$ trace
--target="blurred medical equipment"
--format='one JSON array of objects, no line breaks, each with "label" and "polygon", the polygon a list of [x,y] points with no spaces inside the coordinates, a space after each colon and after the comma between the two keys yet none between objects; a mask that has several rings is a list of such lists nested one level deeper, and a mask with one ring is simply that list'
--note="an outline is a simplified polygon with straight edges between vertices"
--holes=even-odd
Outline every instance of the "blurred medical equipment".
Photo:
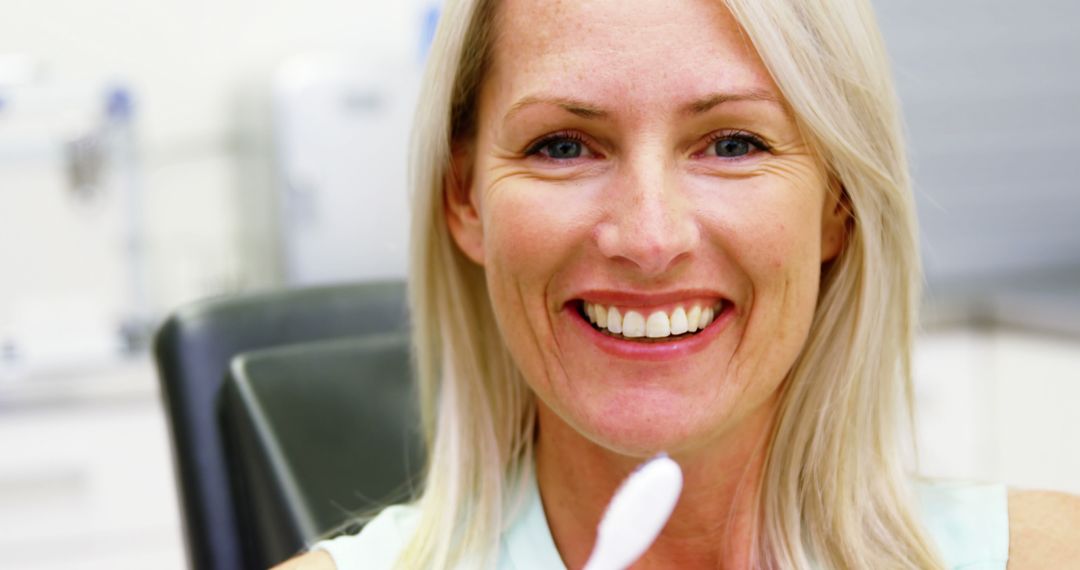
[{"label": "blurred medical equipment", "polygon": [[287,284],[300,285],[405,276],[409,219],[406,177],[407,147],[424,63],[439,17],[442,0],[416,1],[416,48],[400,51],[366,52],[352,55],[318,54],[297,55],[282,64],[274,77],[272,100],[277,175],[279,180],[284,279]]},{"label": "blurred medical equipment", "polygon": [[281,221],[285,282],[297,285],[404,276],[407,261],[408,207],[406,168],[407,146],[422,64],[415,57],[374,54],[366,59],[324,55],[297,56],[283,64],[275,77],[273,99],[275,141],[281,193]]},{"label": "blurred medical equipment", "polygon": [[0,288],[0,378],[20,377],[37,371],[111,361],[145,341],[149,327],[145,281],[145,262],[140,207],[139,161],[135,150],[133,93],[122,84],[76,83],[50,79],[40,66],[28,58],[6,58],[0,61],[0,222],[0,265],[4,276]]}]

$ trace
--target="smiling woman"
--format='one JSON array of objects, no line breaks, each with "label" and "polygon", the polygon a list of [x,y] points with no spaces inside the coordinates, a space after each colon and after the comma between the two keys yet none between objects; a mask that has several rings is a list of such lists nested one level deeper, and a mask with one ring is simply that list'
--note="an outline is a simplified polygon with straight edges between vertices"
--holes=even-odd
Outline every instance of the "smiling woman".
[{"label": "smiling woman", "polygon": [[[757,432],[734,433],[746,413],[767,414],[765,400],[774,393],[803,343],[816,300],[819,265],[837,254],[847,216],[828,186],[824,168],[808,149],[763,67],[720,5],[700,3],[669,15],[666,8],[628,11],[615,4],[541,11],[524,3],[508,3],[501,15],[508,30],[546,24],[551,45],[538,50],[525,38],[497,43],[489,73],[478,95],[478,132],[458,153],[455,185],[450,190],[448,227],[465,256],[484,269],[488,293],[507,348],[540,403],[539,476],[560,462],[544,460],[548,435],[561,437],[554,455],[588,455],[596,444],[636,459],[664,449],[676,456],[724,441],[718,448],[730,450],[732,441],[759,440]],[[670,336],[670,316],[680,308],[698,317],[697,330],[680,339]],[[588,324],[586,306],[600,307],[606,318],[606,336]],[[646,316],[657,329],[668,328],[664,343],[632,341],[646,336]],[[564,21],[597,21],[582,43]],[[611,488],[580,490],[602,506]],[[631,465],[606,465],[615,484]],[[686,469],[712,471],[717,466],[683,461]],[[699,51],[693,63],[679,64],[679,54]],[[830,235],[831,251],[820,251],[824,233]]]},{"label": "smiling woman", "polygon": [[613,1],[464,0],[450,3],[437,35],[415,134],[411,291],[418,370],[430,461],[424,491],[413,505],[388,508],[357,536],[318,543],[342,567],[581,568],[589,555],[605,505],[625,476],[647,457],[667,452],[683,469],[684,491],[668,523],[635,568],[1004,568],[1010,551],[1006,490],[996,485],[931,485],[904,474],[901,451],[910,404],[910,353],[920,278],[912,203],[896,105],[884,52],[868,3],[862,0],[743,0]]}]

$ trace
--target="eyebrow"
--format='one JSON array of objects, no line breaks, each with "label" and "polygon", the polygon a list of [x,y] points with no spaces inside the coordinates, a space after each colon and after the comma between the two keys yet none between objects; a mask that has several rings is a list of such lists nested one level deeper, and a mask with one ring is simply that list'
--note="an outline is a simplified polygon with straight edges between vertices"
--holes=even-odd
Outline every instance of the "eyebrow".
[{"label": "eyebrow", "polygon": [[[539,104],[554,105],[576,116],[587,119],[603,119],[610,116],[609,112],[600,107],[585,101],[563,97],[527,96],[514,103],[505,115],[504,120],[509,118],[526,107]],[[715,93],[681,105],[678,112],[683,115],[700,115],[724,103],[744,101],[761,101],[774,103],[780,105],[782,101],[770,92],[754,90],[745,92],[727,93]]]},{"label": "eyebrow", "polygon": [[680,107],[680,113],[686,115],[697,115],[702,114],[722,104],[730,102],[751,101],[758,101],[769,102],[781,105],[780,99],[772,93],[764,91],[755,90],[751,91],[734,93],[716,93],[688,103]]},{"label": "eyebrow", "polygon": [[596,119],[605,118],[609,116],[608,112],[596,106],[580,100],[570,98],[560,97],[528,96],[516,102],[507,112],[505,118],[510,117],[526,107],[539,104],[545,104],[557,106],[570,113],[586,119]]}]

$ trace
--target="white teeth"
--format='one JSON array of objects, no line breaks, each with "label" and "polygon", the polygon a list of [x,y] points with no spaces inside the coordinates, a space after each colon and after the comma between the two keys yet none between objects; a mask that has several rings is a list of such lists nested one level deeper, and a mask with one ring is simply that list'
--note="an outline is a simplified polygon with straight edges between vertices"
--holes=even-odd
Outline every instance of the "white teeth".
[{"label": "white teeth", "polygon": [[711,323],[713,319],[713,308],[706,308],[702,310],[700,326],[701,329],[703,329]]},{"label": "white teeth", "polygon": [[623,319],[617,308],[611,307],[608,312],[607,318],[608,316],[607,330],[613,333],[622,333],[623,329]]},{"label": "white teeth", "polygon": [[604,306],[600,305],[594,305],[595,309],[595,324],[601,328],[607,328],[608,324],[608,311]]},{"label": "white teeth", "polygon": [[687,315],[688,332],[696,332],[699,328],[700,320],[702,312],[699,306],[696,305],[691,308]]},{"label": "white teeth", "polygon": [[646,331],[644,317],[639,313],[635,311],[628,311],[623,318],[622,327],[622,335],[628,338],[638,338],[644,336]]},{"label": "white teeth", "polygon": [[673,335],[678,335],[688,332],[688,327],[687,316],[682,306],[680,306],[673,311],[670,318],[670,333]]},{"label": "white teeth", "polygon": [[650,314],[645,324],[645,333],[648,338],[662,338],[670,336],[672,334],[670,321],[668,315],[662,311],[657,311]]},{"label": "white teeth", "polygon": [[696,332],[708,326],[715,319],[716,311],[713,307],[702,308],[696,304],[687,311],[680,305],[669,314],[663,311],[653,311],[645,318],[641,312],[628,309],[624,315],[615,307],[607,307],[598,304],[584,303],[584,316],[598,328],[629,338],[646,337],[656,339]]}]

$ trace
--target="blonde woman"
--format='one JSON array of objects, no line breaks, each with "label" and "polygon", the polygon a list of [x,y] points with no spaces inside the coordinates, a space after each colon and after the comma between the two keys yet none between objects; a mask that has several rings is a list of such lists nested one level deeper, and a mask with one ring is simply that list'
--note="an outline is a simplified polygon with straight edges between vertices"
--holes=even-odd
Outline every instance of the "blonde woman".
[{"label": "blonde woman", "polygon": [[284,568],[581,568],[590,553],[603,509],[621,481],[644,459],[665,451],[682,466],[685,484],[672,517],[634,568],[1008,569],[1080,567],[1080,504],[1076,498],[1046,493],[1011,493],[999,485],[924,484],[906,475],[899,452],[909,417],[911,348],[920,278],[915,225],[896,102],[881,41],[867,0],[463,0],[449,2],[437,34],[414,138],[412,299],[416,352],[430,462],[423,493],[413,504],[387,508],[357,535],[322,542]]}]

